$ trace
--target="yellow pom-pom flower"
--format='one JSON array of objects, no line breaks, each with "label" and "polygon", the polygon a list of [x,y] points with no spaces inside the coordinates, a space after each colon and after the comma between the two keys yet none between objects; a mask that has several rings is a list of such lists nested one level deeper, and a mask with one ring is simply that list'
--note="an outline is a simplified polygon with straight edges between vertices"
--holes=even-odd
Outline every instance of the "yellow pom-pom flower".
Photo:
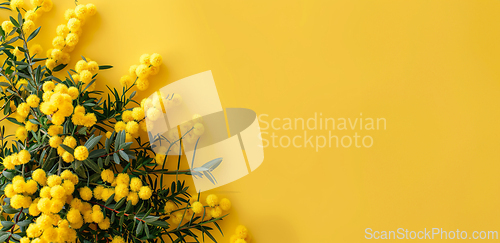
[{"label": "yellow pom-pom flower", "polygon": [[57,136],[54,136],[49,139],[49,145],[53,148],[58,148],[61,143],[63,142],[61,137]]},{"label": "yellow pom-pom flower", "polygon": [[71,87],[68,89],[68,93],[73,100],[77,99],[79,95],[79,92],[77,88],[75,87]]},{"label": "yellow pom-pom flower", "polygon": [[109,218],[105,218],[102,222],[98,223],[99,228],[102,230],[107,230],[110,226],[110,220]]},{"label": "yellow pom-pom flower", "polygon": [[44,92],[51,91],[55,88],[55,86],[54,82],[51,81],[47,81],[43,84],[43,88]]},{"label": "yellow pom-pom flower", "polygon": [[240,225],[236,227],[235,233],[239,238],[243,239],[247,237],[248,235],[248,230],[245,226],[241,225]]},{"label": "yellow pom-pom flower", "polygon": [[127,197],[127,201],[131,201],[132,205],[136,205],[139,201],[139,197],[137,193],[138,192],[129,192],[128,196]]},{"label": "yellow pom-pom flower", "polygon": [[36,132],[38,131],[38,125],[34,124],[29,121],[27,121],[25,127],[27,131],[31,131]]},{"label": "yellow pom-pom flower", "polygon": [[122,120],[125,122],[133,121],[134,119],[132,115],[132,111],[130,110],[125,110],[122,114]]},{"label": "yellow pom-pom flower", "polygon": [[28,163],[31,159],[31,153],[30,155],[29,151],[25,150],[22,150],[18,153],[17,158],[20,164],[24,164]]},{"label": "yellow pom-pom flower", "polygon": [[31,107],[33,108],[38,107],[40,100],[41,99],[37,96],[33,94],[29,96],[26,100],[27,104]]},{"label": "yellow pom-pom flower", "polygon": [[114,175],[113,171],[109,170],[111,169],[106,169],[101,172],[101,177],[104,182],[112,183],[114,180]]},{"label": "yellow pom-pom flower", "polygon": [[85,201],[89,201],[92,197],[93,194],[91,189],[87,187],[83,187],[82,189],[81,187],[79,191],[81,199]]},{"label": "yellow pom-pom flower", "polygon": [[141,55],[139,60],[141,64],[143,64],[147,66],[150,65],[150,55],[148,54],[144,54],[142,55]]},{"label": "yellow pom-pom flower", "polygon": [[125,87],[129,87],[133,84],[134,80],[132,80],[132,79],[129,75],[125,75],[120,78],[120,84]]},{"label": "yellow pom-pom flower", "polygon": [[104,215],[102,211],[101,210],[100,206],[96,205],[95,204],[92,208],[92,220],[96,223],[101,223],[104,219]]},{"label": "yellow pom-pom flower", "polygon": [[94,4],[90,3],[86,5],[87,9],[87,12],[89,16],[95,15],[97,11],[96,8],[96,6]]},{"label": "yellow pom-pom flower", "polygon": [[25,4],[24,5],[24,0],[11,0],[10,2],[10,6],[11,10],[16,11],[17,9],[22,10],[20,9],[24,8]]},{"label": "yellow pom-pom flower", "polygon": [[16,139],[21,141],[26,139],[28,135],[28,133],[25,127],[18,127],[15,134],[16,135]]},{"label": "yellow pom-pom flower", "polygon": [[48,131],[47,131],[50,136],[57,136],[58,134],[62,134],[63,132],[63,127],[58,125],[51,125],[50,127],[49,125]]},{"label": "yellow pom-pom flower", "polygon": [[159,67],[162,63],[162,56],[160,54],[156,53],[155,53],[150,56],[150,61],[148,61],[152,64],[151,65],[155,67]]},{"label": "yellow pom-pom flower", "polygon": [[143,119],[145,115],[144,111],[145,110],[140,107],[137,107],[132,110],[132,115],[133,119],[136,119],[134,120],[139,121]]},{"label": "yellow pom-pom flower", "polygon": [[78,146],[74,151],[74,157],[78,160],[82,161],[88,158],[89,153],[88,150],[85,146]]},{"label": "yellow pom-pom flower", "polygon": [[139,130],[139,124],[137,122],[133,121],[129,121],[126,126],[126,132],[132,134],[137,134]]},{"label": "yellow pom-pom flower", "polygon": [[89,61],[88,64],[88,70],[93,73],[97,72],[99,69],[98,63],[95,61]]},{"label": "yellow pom-pom flower", "polygon": [[123,184],[128,186],[130,181],[130,178],[128,174],[124,173],[119,173],[121,174],[118,174],[115,181],[117,185],[119,184]]},{"label": "yellow pom-pom flower", "polygon": [[120,121],[116,123],[114,127],[116,132],[118,132],[126,129],[126,123],[122,121]]},{"label": "yellow pom-pom flower", "polygon": [[152,196],[152,192],[151,188],[147,187],[149,186],[144,186],[142,187],[141,187],[138,194],[141,199],[143,200],[147,200]]},{"label": "yellow pom-pom flower", "polygon": [[218,197],[215,194],[211,194],[207,196],[206,201],[207,203],[210,207],[214,207],[218,205],[219,203]]},{"label": "yellow pom-pom flower", "polygon": [[140,190],[143,185],[143,184],[140,178],[136,177],[135,177],[131,179],[130,184],[130,189],[135,192],[140,191]]},{"label": "yellow pom-pom flower", "polygon": [[204,207],[201,202],[195,201],[197,202],[194,202],[191,206],[192,209],[195,214],[198,214],[203,212],[204,211]]},{"label": "yellow pom-pom flower", "polygon": [[66,152],[63,153],[62,156],[63,161],[67,162],[65,163],[70,163],[74,161],[74,156],[70,153],[66,151]]},{"label": "yellow pom-pom flower", "polygon": [[35,23],[31,20],[27,19],[29,20],[26,20],[23,24],[22,29],[24,33],[29,35],[35,28]]},{"label": "yellow pom-pom flower", "polygon": [[77,44],[79,40],[79,36],[77,34],[73,33],[69,33],[66,37],[66,44],[71,47],[73,47]]},{"label": "yellow pom-pom flower", "polygon": [[46,185],[46,180],[47,180],[45,171],[42,169],[37,169],[33,172],[32,177],[33,179],[41,185]]},{"label": "yellow pom-pom flower", "polygon": [[60,36],[56,36],[53,40],[52,43],[53,47],[57,49],[63,49],[63,48],[66,43],[64,37]]},{"label": "yellow pom-pom flower", "polygon": [[111,243],[125,243],[125,241],[122,237],[118,236],[115,236],[112,241]]},{"label": "yellow pom-pom flower", "polygon": [[11,33],[15,26],[14,25],[11,21],[5,21],[3,22],[2,23],[2,28],[6,34],[7,34]]},{"label": "yellow pom-pom flower", "polygon": [[153,121],[157,121],[161,114],[161,111],[159,109],[155,108],[151,108],[147,110],[147,116],[146,116],[148,120]]},{"label": "yellow pom-pom flower", "polygon": [[79,19],[75,18],[70,18],[72,19],[68,20],[67,27],[68,25],[69,30],[73,32],[78,30],[81,26],[81,21]]},{"label": "yellow pom-pom flower", "polygon": [[231,203],[229,199],[225,198],[224,198],[220,201],[219,206],[220,206],[222,210],[226,211],[230,210],[231,206]]},{"label": "yellow pom-pom flower", "polygon": [[56,175],[52,175],[47,178],[47,184],[49,187],[53,187],[57,185],[60,185],[62,182],[62,178],[60,176]]},{"label": "yellow pom-pom flower", "polygon": [[211,210],[211,216],[214,218],[218,218],[222,216],[222,209],[218,206],[217,206]]},{"label": "yellow pom-pom flower", "polygon": [[146,90],[149,86],[149,82],[147,78],[139,78],[136,83],[138,90],[142,91]]},{"label": "yellow pom-pom flower", "polygon": [[71,136],[66,136],[68,137],[65,137],[63,144],[71,148],[75,148],[77,144],[77,142],[75,138]]},{"label": "yellow pom-pom flower", "polygon": [[21,116],[22,117],[27,117],[29,115],[30,111],[30,106],[26,103],[21,103],[17,108],[17,114]]},{"label": "yellow pom-pom flower", "polygon": [[149,74],[148,70],[148,66],[144,64],[139,64],[141,65],[138,65],[135,71],[136,76],[140,78],[147,78],[148,74]]}]

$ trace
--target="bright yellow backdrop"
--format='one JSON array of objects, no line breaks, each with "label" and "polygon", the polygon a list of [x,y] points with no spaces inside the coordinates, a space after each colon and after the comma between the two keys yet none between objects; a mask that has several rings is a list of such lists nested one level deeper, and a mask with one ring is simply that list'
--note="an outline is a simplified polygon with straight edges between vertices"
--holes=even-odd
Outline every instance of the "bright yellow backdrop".
[{"label": "bright yellow backdrop", "polygon": [[[257,242],[363,242],[365,227],[377,230],[395,230],[400,227],[415,230],[436,227],[448,230],[500,230],[499,156],[500,68],[500,1],[494,0],[347,1],[282,0],[278,1],[246,0],[211,0],[124,1],[95,0],[99,13],[86,23],[81,41],[73,53],[73,64],[77,55],[84,55],[102,64],[112,64],[116,68],[100,73],[99,87],[104,89],[104,84],[117,85],[121,75],[126,74],[129,66],[137,63],[140,54],[158,52],[164,56],[164,65],[148,92],[141,92],[140,99],[170,82],[207,70],[212,70],[223,107],[245,107],[270,117],[310,117],[319,111],[326,117],[383,117],[387,119],[387,131],[364,132],[374,137],[374,146],[370,148],[326,148],[316,152],[311,148],[266,148],[264,162],[260,168],[242,179],[212,191],[231,198],[234,208],[232,215],[221,224],[229,236],[237,224],[244,224],[252,231]],[[63,23],[63,11],[74,4],[70,1],[55,1],[55,8],[43,17],[41,37],[46,50],[55,34],[56,25]],[[280,135],[294,136],[302,131],[279,132]],[[219,237],[223,243],[229,239]]]}]

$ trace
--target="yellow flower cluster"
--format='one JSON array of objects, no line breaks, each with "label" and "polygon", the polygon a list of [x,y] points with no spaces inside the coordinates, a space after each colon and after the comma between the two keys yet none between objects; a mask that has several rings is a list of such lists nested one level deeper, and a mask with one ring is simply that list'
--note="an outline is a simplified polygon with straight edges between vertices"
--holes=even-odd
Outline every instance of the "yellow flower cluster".
[{"label": "yellow flower cluster", "polygon": [[[144,115],[144,111],[142,107],[136,107],[131,110],[126,110],[122,113],[121,117],[121,121],[116,122],[114,128],[116,132],[119,132],[125,129],[126,133],[126,142],[132,142],[133,138],[137,138],[139,135],[139,131],[141,127],[145,127],[143,124]],[[107,132],[106,136],[109,138],[112,134],[111,132]]]},{"label": "yellow flower cluster", "polygon": [[43,84],[44,93],[42,97],[44,101],[40,103],[40,111],[45,114],[51,116],[52,123],[56,125],[62,125],[65,120],[65,118],[70,116],[73,112],[73,100],[77,98],[77,97],[71,95],[75,93],[78,94],[78,89],[75,87],[68,88],[67,86],[61,83],[55,85],[52,81],[48,81]]},{"label": "yellow flower cluster", "polygon": [[[85,59],[87,60],[80,60],[76,63],[75,68],[75,69],[77,73],[72,75],[72,78],[75,83],[81,82],[85,85],[82,87],[86,87],[92,80],[93,75],[95,75],[99,69],[98,63],[89,59]],[[95,82],[87,88],[87,91],[94,91],[96,86]]]},{"label": "yellow flower cluster", "polygon": [[94,113],[87,113],[85,112],[85,108],[82,106],[78,105],[75,109],[72,118],[72,122],[76,125],[81,125],[86,127],[90,127],[94,125],[96,123],[97,119]]},{"label": "yellow flower cluster", "polygon": [[132,65],[129,69],[129,75],[122,76],[120,80],[120,84],[125,87],[130,87],[135,82],[139,90],[144,91],[149,87],[149,83],[148,78],[151,76],[156,75],[159,71],[160,66],[162,63],[162,56],[157,53],[152,54],[142,54],[139,60],[141,64],[137,65]]},{"label": "yellow flower cluster", "polygon": [[[53,6],[52,0],[31,0],[31,4],[33,8],[26,11],[24,15],[24,22],[22,28],[23,32],[28,35],[35,29],[35,25],[34,21],[40,17],[44,13],[42,12],[47,12],[51,10]],[[18,9],[20,10],[25,9],[25,5],[24,0],[10,0],[10,6],[11,10],[15,11]],[[2,22],[2,28],[7,34],[12,32],[15,26],[11,21],[7,20],[7,21]],[[16,46],[16,50],[20,51],[19,50]],[[19,59],[19,55],[15,55],[18,57]]]},{"label": "yellow flower cluster", "polygon": [[5,168],[11,170],[15,169],[15,166],[18,165],[22,165],[28,163],[31,159],[31,154],[26,150],[22,150],[17,153],[12,154],[3,158],[3,164]]},{"label": "yellow flower cluster", "polygon": [[93,193],[91,192],[89,193],[90,197],[94,196],[95,199],[106,201],[114,194],[114,200],[117,202],[123,198],[127,198],[127,201],[131,201],[132,205],[136,205],[140,200],[138,199],[147,200],[152,196],[152,189],[148,186],[144,186],[140,178],[134,177],[131,180],[128,174],[124,173],[117,174],[117,177],[110,169],[106,169],[101,172],[101,179],[106,183],[110,184],[110,186],[106,186],[100,185],[93,189]]},{"label": "yellow flower cluster", "polygon": [[235,230],[235,234],[231,236],[230,241],[230,243],[247,243],[251,242],[252,237],[249,231],[245,226],[241,225],[238,225]]},{"label": "yellow flower cluster", "polygon": [[184,210],[178,209],[177,205],[173,202],[169,201],[165,204],[164,208],[165,214],[170,214],[170,219],[175,226],[183,221],[190,221],[192,214],[201,214],[206,219],[217,218],[222,216],[224,211],[229,211],[231,208],[231,203],[229,199],[225,198],[219,201],[218,197],[214,194],[211,194],[206,197],[207,206],[203,205],[203,204],[198,197],[198,195],[194,195],[194,196],[190,198],[190,207],[188,211],[184,212]]},{"label": "yellow flower cluster", "polygon": [[82,33],[82,27],[88,17],[94,15],[96,12],[96,6],[90,3],[86,5],[80,4],[73,9],[66,10],[65,14],[66,24],[62,24],[57,27],[56,32],[57,36],[53,39],[52,44],[53,48],[47,51],[47,56],[46,65],[50,70],[60,64],[66,64],[70,62],[70,57],[69,53],[72,52],[77,44]]},{"label": "yellow flower cluster", "polygon": [[[81,202],[81,200],[72,196],[79,178],[69,170],[62,171],[61,175],[51,175],[48,177],[43,169],[38,169],[32,172],[32,179],[26,180],[21,176],[17,176],[12,179],[12,183],[7,184],[5,188],[5,196],[10,198],[10,205],[15,209],[26,208],[31,216],[35,217],[33,221],[26,230],[26,236],[21,239],[21,242],[74,242],[77,236],[75,229],[79,228],[83,225],[83,221],[75,220],[74,215],[68,213],[65,218],[61,218],[60,211],[64,208],[73,208],[77,207],[82,210],[91,208],[90,204]],[[35,196],[37,191],[39,191],[39,197]]]}]

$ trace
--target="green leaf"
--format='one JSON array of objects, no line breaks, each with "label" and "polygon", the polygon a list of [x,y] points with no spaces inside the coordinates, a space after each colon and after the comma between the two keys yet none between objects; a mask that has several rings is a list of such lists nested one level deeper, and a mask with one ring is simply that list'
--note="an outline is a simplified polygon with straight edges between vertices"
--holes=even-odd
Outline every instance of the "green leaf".
[{"label": "green leaf", "polygon": [[113,202],[115,194],[113,194],[106,200],[105,205],[106,206],[107,206]]},{"label": "green leaf", "polygon": [[39,27],[34,31],[31,33],[27,40],[28,42],[34,38],[36,37],[36,36],[39,32],[41,28],[41,26]]},{"label": "green leaf", "polygon": [[148,223],[151,223],[155,221],[159,220],[160,217],[158,216],[148,216],[144,218],[144,221]]},{"label": "green leaf", "polygon": [[133,204],[132,206],[132,201],[127,201],[127,205],[125,211],[126,213],[130,212],[130,209],[131,211]]},{"label": "green leaf", "polygon": [[19,222],[16,224],[22,227],[28,226],[32,221],[30,220],[24,220]]},{"label": "green leaf", "polygon": [[10,221],[1,221],[1,225],[5,228],[9,228],[10,229],[13,225],[14,227],[15,223]]},{"label": "green leaf", "polygon": [[99,150],[94,150],[89,154],[89,158],[95,158],[105,155],[106,153],[105,149],[97,149]]},{"label": "green leaf", "polygon": [[15,174],[6,170],[5,170],[2,172],[3,176],[4,176],[10,180],[12,180],[14,178]]},{"label": "green leaf", "polygon": [[21,236],[17,234],[13,234],[12,237],[17,240],[19,241],[19,239],[20,241],[22,237]]},{"label": "green leaf", "polygon": [[83,127],[78,130],[78,134],[85,135],[87,135],[87,127]]},{"label": "green leaf", "polygon": [[114,66],[108,65],[99,65],[99,70],[103,70],[112,68]]},{"label": "green leaf", "polygon": [[9,205],[4,205],[6,206],[2,206],[4,207],[2,208],[5,213],[10,214],[14,214],[19,212],[19,210],[13,208]]},{"label": "green leaf", "polygon": [[134,142],[129,142],[121,144],[120,143],[119,150],[123,149],[124,150],[126,150],[130,148],[130,147],[133,143]]},{"label": "green leaf", "polygon": [[93,170],[97,173],[101,173],[101,171],[99,167],[94,161],[87,159],[83,161],[85,165]]},{"label": "green leaf", "polygon": [[5,242],[9,236],[12,234],[9,232],[1,236],[0,237],[0,242]]},{"label": "green leaf", "polygon": [[136,230],[136,235],[140,235],[141,234],[143,230],[143,226],[144,226],[142,222],[139,222]]},{"label": "green leaf", "polygon": [[57,72],[63,69],[68,65],[66,64],[61,64],[55,67],[54,68],[52,71],[55,72]]},{"label": "green leaf", "polygon": [[16,27],[20,27],[19,23],[11,16],[9,16],[10,20],[14,25]]},{"label": "green leaf", "polygon": [[98,159],[98,166],[101,168],[105,167],[104,166],[103,160],[100,156]]},{"label": "green leaf", "polygon": [[149,230],[148,226],[145,224],[144,226],[144,230],[146,234],[146,237],[149,238],[150,237]]},{"label": "green leaf", "polygon": [[29,119],[30,122],[37,125],[41,125],[40,124],[37,120],[33,119]]},{"label": "green leaf", "polygon": [[119,153],[122,158],[127,161],[129,161],[129,157],[123,150],[119,150]]},{"label": "green leaf", "polygon": [[118,155],[119,154],[114,153],[113,155],[113,159],[116,164],[120,164],[120,159]]},{"label": "green leaf", "polygon": [[103,135],[99,135],[99,136],[93,138],[89,140],[85,143],[85,147],[89,150],[93,149],[99,142],[102,136]]},{"label": "green leaf", "polygon": [[108,155],[107,157],[106,155],[105,164],[107,166],[108,166],[110,162],[111,158],[112,157]]},{"label": "green leaf", "polygon": [[25,125],[19,122],[14,118],[8,117],[7,120],[15,124],[22,126],[23,126]]},{"label": "green leaf", "polygon": [[127,198],[125,197],[124,197],[118,201],[115,206],[114,209],[117,210],[123,205]]},{"label": "green leaf", "polygon": [[71,154],[73,155],[74,153],[74,149],[69,147],[69,146],[62,144],[58,145],[60,146],[65,150]]},{"label": "green leaf", "polygon": [[211,171],[215,169],[215,168],[219,166],[223,159],[221,158],[218,158],[214,159],[208,162],[201,166],[202,167],[209,169]]}]

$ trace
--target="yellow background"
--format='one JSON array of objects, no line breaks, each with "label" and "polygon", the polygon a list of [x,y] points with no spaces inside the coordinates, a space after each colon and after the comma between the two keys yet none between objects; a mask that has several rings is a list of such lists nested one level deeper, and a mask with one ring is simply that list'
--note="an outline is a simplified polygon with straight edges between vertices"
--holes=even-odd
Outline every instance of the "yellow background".
[{"label": "yellow background", "polygon": [[[319,111],[326,117],[383,117],[387,119],[387,131],[361,132],[374,138],[374,145],[370,148],[326,148],[317,152],[312,148],[266,148],[264,164],[253,173],[235,182],[211,191],[230,198],[234,206],[232,213],[222,224],[226,235],[231,235],[237,224],[244,224],[251,230],[257,242],[364,242],[364,229],[395,230],[400,227],[416,231],[435,227],[447,230],[481,230],[500,230],[499,156],[500,48],[500,1],[492,0],[346,1],[282,0],[278,1],[246,0],[211,0],[125,1],[95,0],[99,13],[86,23],[81,41],[73,53],[72,65],[80,54],[104,64],[112,64],[116,68],[100,73],[99,86],[102,90],[105,84],[118,85],[119,76],[127,73],[130,65],[137,64],[140,54],[158,52],[164,56],[164,64],[147,92],[140,93],[140,99],[166,84],[203,71],[212,70],[223,107],[244,107],[272,117],[309,118]],[[46,50],[55,34],[56,25],[63,23],[64,10],[75,5],[70,1],[55,1],[54,9],[36,23],[43,25],[39,39]],[[303,131],[275,131],[280,135],[295,136]],[[227,243],[229,238],[217,237]]]}]

